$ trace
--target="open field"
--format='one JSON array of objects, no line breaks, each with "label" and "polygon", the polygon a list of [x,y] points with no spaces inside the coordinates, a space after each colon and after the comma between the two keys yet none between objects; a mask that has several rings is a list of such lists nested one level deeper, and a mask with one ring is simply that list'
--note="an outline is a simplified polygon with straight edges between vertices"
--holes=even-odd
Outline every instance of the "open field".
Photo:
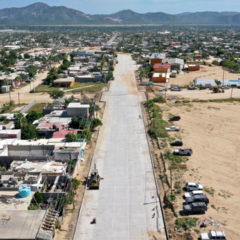
[{"label": "open field", "polygon": [[[239,157],[240,135],[239,137],[240,128],[239,121],[240,117],[239,106],[240,102],[228,102],[216,103],[212,102],[202,103],[178,103],[170,103],[161,105],[164,111],[164,118],[168,120],[169,114],[180,115],[182,120],[173,124],[181,127],[180,133],[170,133],[171,137],[181,137],[184,143],[184,147],[189,147],[193,149],[193,154],[186,163],[187,165],[187,171],[183,174],[182,183],[186,181],[195,181],[203,184],[210,201],[208,210],[205,215],[194,215],[194,217],[213,219],[221,225],[219,229],[223,229],[227,235],[227,239],[240,239],[240,233],[239,228],[240,222],[239,215],[240,209],[239,202],[240,196],[239,185],[240,179],[239,170],[240,166]],[[182,210],[182,194],[177,196],[177,211]],[[207,227],[209,229],[216,229],[216,227]],[[201,232],[208,230],[206,229],[201,229]]]},{"label": "open field", "polygon": [[226,99],[231,97],[232,96],[234,98],[240,98],[240,89],[234,88],[233,89],[226,89],[224,93],[212,93],[209,89],[203,90],[191,90],[183,89],[182,91],[178,92],[167,91],[167,96],[176,96],[180,98],[189,99],[193,100],[194,99],[206,100],[213,99]]},{"label": "open field", "polygon": [[[207,66],[201,65],[201,67],[200,71],[196,71],[183,74],[184,75],[178,74],[176,78],[171,78],[169,81],[170,86],[171,84],[175,85],[184,86],[191,84],[195,78],[199,78],[216,79],[223,79],[223,71],[222,67],[213,65],[211,66]],[[229,71],[224,71],[224,79],[233,80],[235,80],[239,78],[240,76],[240,74],[233,73],[227,72]]]},{"label": "open field", "polygon": [[88,82],[84,83],[76,82],[73,87],[68,88],[64,88],[52,87],[51,86],[42,84],[38,86],[35,90],[36,93],[40,93],[40,92],[44,93],[52,91],[58,89],[60,89],[67,93],[79,93],[84,91],[87,92],[95,92],[100,91],[107,85],[101,82]]}]

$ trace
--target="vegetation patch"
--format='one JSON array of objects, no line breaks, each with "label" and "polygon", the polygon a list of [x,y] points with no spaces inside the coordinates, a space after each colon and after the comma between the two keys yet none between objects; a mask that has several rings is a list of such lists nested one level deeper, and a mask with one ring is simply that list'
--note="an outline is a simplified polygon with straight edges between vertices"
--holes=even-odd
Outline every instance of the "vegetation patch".
[{"label": "vegetation patch", "polygon": [[204,191],[211,195],[211,196],[215,196],[214,195],[215,190],[211,187],[204,187]]},{"label": "vegetation patch", "polygon": [[180,229],[184,229],[182,230],[186,231],[197,226],[197,224],[198,218],[184,217],[185,218],[180,218],[176,219],[175,223],[175,227],[180,230]]},{"label": "vegetation patch", "polygon": [[186,161],[186,157],[185,159],[184,157],[175,155],[169,151],[167,151],[164,155],[164,157],[170,161],[170,165],[169,168],[173,170],[173,169],[177,169],[181,168],[182,170],[183,166],[182,168],[182,163]]},{"label": "vegetation patch", "polygon": [[168,133],[165,128],[168,126],[168,123],[162,119],[162,115],[161,112],[162,112],[161,108],[157,105],[156,105],[154,101],[158,101],[156,102],[163,101],[159,99],[154,99],[146,101],[144,105],[148,110],[151,121],[148,132],[151,137],[157,139],[158,137],[161,138],[166,138],[169,136]]}]

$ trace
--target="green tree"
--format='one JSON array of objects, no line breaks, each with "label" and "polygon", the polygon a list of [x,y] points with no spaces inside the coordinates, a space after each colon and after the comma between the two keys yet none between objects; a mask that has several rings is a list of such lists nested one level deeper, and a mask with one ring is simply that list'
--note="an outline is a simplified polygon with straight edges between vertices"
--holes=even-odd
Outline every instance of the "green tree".
[{"label": "green tree", "polygon": [[217,80],[215,80],[216,85],[219,87],[221,85],[221,81]]},{"label": "green tree", "polygon": [[59,78],[58,74],[58,70],[54,67],[55,68],[51,68],[48,74],[46,79],[46,83],[49,85],[52,85],[54,80],[58,79]]},{"label": "green tree", "polygon": [[106,78],[107,81],[111,80],[112,78],[113,80],[113,72],[112,71],[108,71]]},{"label": "green tree", "polygon": [[78,138],[79,137],[75,134],[73,133],[69,133],[65,135],[65,138],[67,142],[76,142],[76,141]]},{"label": "green tree", "polygon": [[92,137],[91,131],[89,129],[85,129],[79,133],[79,138],[83,138],[84,139],[88,142],[91,140],[91,135]]},{"label": "green tree", "polygon": [[36,120],[37,120],[42,117],[42,113],[40,112],[35,111],[31,111],[31,113],[30,111],[26,117],[28,121],[28,122],[32,123]]},{"label": "green tree", "polygon": [[32,139],[37,138],[37,131],[35,127],[30,123],[25,123],[21,128],[21,138],[24,139]]},{"label": "green tree", "polygon": [[55,99],[62,98],[64,96],[64,92],[60,90],[56,89],[51,91],[50,90],[49,94],[51,98]]},{"label": "green tree", "polygon": [[14,121],[15,129],[21,129],[22,126],[26,123],[26,119],[22,113],[18,113],[16,116]]},{"label": "green tree", "polygon": [[75,129],[79,129],[79,118],[75,116],[74,116],[71,121],[70,126],[70,127]]},{"label": "green tree", "polygon": [[29,53],[25,53],[24,56],[25,59],[30,59],[31,55],[30,57]]},{"label": "green tree", "polygon": [[91,127],[90,127],[92,132],[93,131],[94,131],[96,127],[103,125],[102,124],[101,120],[97,118],[94,118],[91,123]]},{"label": "green tree", "polygon": [[39,204],[40,203],[44,203],[44,198],[42,194],[43,193],[37,192],[34,194],[34,197],[35,201]]},{"label": "green tree", "polygon": [[32,65],[28,66],[27,71],[30,78],[33,78],[37,73],[37,68],[38,67]]}]

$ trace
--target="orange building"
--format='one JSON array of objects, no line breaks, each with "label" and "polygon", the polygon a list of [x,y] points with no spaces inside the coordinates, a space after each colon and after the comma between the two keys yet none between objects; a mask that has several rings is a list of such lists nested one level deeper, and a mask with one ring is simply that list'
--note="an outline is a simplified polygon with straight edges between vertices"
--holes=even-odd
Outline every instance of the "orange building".
[{"label": "orange building", "polygon": [[158,64],[162,63],[162,61],[166,58],[166,54],[164,53],[153,53],[150,58],[150,64],[153,65],[158,63]]},{"label": "orange building", "polygon": [[188,64],[187,62],[188,67],[188,71],[199,71],[200,69],[200,64],[198,63],[193,62],[189,62]]},{"label": "orange building", "polygon": [[170,74],[168,73],[154,73],[152,77],[152,82],[155,83],[167,83],[169,80]]}]

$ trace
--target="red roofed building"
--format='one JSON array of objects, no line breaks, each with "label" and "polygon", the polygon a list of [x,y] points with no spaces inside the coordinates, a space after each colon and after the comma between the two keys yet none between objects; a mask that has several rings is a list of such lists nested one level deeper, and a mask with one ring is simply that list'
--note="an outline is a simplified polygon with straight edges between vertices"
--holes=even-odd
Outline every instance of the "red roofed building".
[{"label": "red roofed building", "polygon": [[163,64],[154,64],[153,68],[154,70],[154,72],[162,73],[166,73],[170,72],[171,64],[165,63]]},{"label": "red roofed building", "polygon": [[53,138],[65,138],[65,135],[69,133],[77,134],[78,131],[76,130],[62,129],[58,131],[53,133],[52,139]]},{"label": "red roofed building", "polygon": [[65,135],[69,133],[72,133],[77,134],[77,130],[69,129],[68,130],[68,126],[58,123],[53,123],[43,122],[45,123],[40,123],[37,127],[38,134],[41,136],[45,136],[47,138],[65,138]]}]

